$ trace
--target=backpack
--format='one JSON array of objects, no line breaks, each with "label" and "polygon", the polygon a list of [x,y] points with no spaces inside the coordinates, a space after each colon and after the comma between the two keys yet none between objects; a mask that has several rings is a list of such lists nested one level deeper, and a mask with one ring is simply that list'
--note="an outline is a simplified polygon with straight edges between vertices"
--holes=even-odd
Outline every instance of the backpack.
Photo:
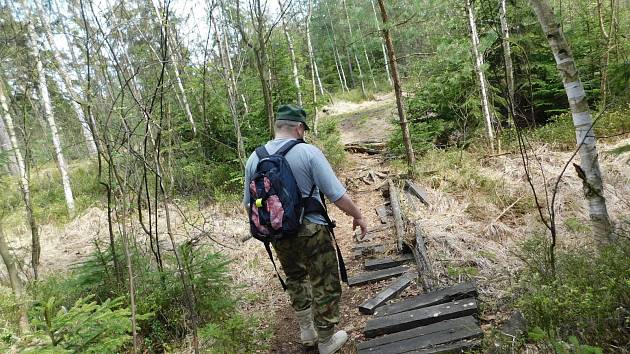
[{"label": "backpack", "polygon": [[[316,185],[313,185],[308,197],[303,197],[285,155],[295,146],[306,142],[301,139],[288,141],[274,154],[270,155],[264,146],[258,147],[255,151],[259,159],[255,172],[251,179],[249,186],[250,197],[248,211],[251,235],[264,243],[265,247],[284,290],[286,290],[286,285],[277,270],[271,251],[270,242],[295,237],[300,230],[305,214],[316,213],[323,215],[328,224],[329,230],[334,237],[333,229],[335,225],[328,215],[324,203],[324,195],[320,191],[321,204],[313,195]],[[347,282],[347,274],[344,262],[337,244],[336,247],[342,281]]]},{"label": "backpack", "polygon": [[249,186],[250,196],[249,218],[250,224],[250,231],[253,237],[264,242],[274,241],[295,236],[298,232],[302,223],[305,212],[304,208],[305,204],[295,178],[284,155],[296,145],[305,142],[301,140],[292,140],[285,144],[274,154],[270,155],[263,145],[255,149],[259,160]]}]

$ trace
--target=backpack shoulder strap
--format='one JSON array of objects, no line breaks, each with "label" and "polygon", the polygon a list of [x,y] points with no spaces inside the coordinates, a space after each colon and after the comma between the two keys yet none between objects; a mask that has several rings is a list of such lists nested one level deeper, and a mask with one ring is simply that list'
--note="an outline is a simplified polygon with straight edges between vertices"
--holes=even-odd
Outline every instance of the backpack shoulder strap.
[{"label": "backpack shoulder strap", "polygon": [[284,156],[295,146],[302,143],[306,142],[302,139],[298,139],[296,140],[292,140],[284,144],[275,154],[278,155]]},{"label": "backpack shoulder strap", "polygon": [[264,158],[269,157],[270,155],[266,149],[264,145],[263,145],[256,148],[255,151],[259,159],[260,160]]}]

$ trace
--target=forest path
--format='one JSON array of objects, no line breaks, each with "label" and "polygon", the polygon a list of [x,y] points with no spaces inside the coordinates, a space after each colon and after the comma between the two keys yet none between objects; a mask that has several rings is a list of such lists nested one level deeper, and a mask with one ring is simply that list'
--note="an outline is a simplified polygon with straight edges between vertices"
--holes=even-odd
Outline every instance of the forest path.
[{"label": "forest path", "polygon": [[[392,94],[378,96],[376,100],[357,103],[339,102],[323,110],[328,115],[323,119],[337,119],[343,144],[370,141],[386,142],[394,128],[392,124],[395,111],[395,102]],[[373,155],[347,152],[345,165],[338,173],[338,177],[347,188],[351,197],[363,212],[368,221],[368,230],[373,230],[381,225],[374,208],[384,204],[384,200],[377,188],[384,180],[379,183],[366,184],[362,182],[357,183],[357,178],[367,175],[369,171],[379,171],[389,173],[386,163],[381,155]],[[376,284],[350,288],[344,282],[340,308],[341,322],[337,328],[347,330],[351,338],[339,353],[356,353],[355,344],[363,340],[362,330],[368,318],[358,312],[357,306],[381,288],[383,284]],[[299,330],[295,316],[290,304],[288,302],[276,305],[271,353],[317,353],[316,348],[304,348],[299,341]],[[353,258],[352,247],[357,245],[352,228],[352,219],[333,206],[329,208],[331,218],[336,220],[335,236],[344,258],[349,277],[363,272],[363,260]],[[373,242],[394,240],[393,228],[375,233]],[[390,241],[387,246],[395,246]]]}]

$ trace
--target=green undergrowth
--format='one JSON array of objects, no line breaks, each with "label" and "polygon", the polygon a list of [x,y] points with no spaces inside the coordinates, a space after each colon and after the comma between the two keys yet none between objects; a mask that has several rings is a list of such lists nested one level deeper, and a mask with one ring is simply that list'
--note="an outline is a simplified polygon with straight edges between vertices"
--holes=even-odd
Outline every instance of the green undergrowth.
[{"label": "green undergrowth", "polygon": [[341,136],[338,119],[334,117],[327,117],[320,120],[318,126],[318,135],[313,137],[313,143],[321,149],[333,168],[337,170],[342,166],[346,159],[346,153],[344,149],[344,146],[341,142]]},{"label": "green undergrowth", "polygon": [[[101,246],[82,264],[66,275],[53,275],[39,282],[31,283],[28,290],[29,304],[28,314],[32,334],[22,335],[17,334],[17,309],[9,293],[0,293],[0,322],[7,325],[0,334],[0,351],[12,348],[26,352],[94,352],[122,352],[132,349],[131,304],[129,282],[121,245],[116,246],[119,269],[117,273],[111,253],[107,247]],[[247,301],[239,298],[234,284],[228,274],[228,262],[225,257],[206,246],[193,247],[188,244],[177,247],[182,266],[186,273],[186,281],[192,288],[195,300],[194,305],[200,343],[210,352],[252,352],[263,347],[269,336],[268,331],[259,328],[259,319],[239,313],[237,306],[239,301]],[[130,257],[134,271],[134,287],[137,329],[140,350],[151,352],[170,352],[191,334],[191,324],[187,293],[182,283],[176,260],[172,252],[162,251],[161,268],[151,252],[131,246]]]},{"label": "green undergrowth", "polygon": [[[31,172],[30,185],[31,195],[35,217],[38,223],[43,224],[68,222],[71,218],[68,212],[59,170],[53,165],[46,165]],[[71,184],[75,202],[76,213],[80,213],[90,207],[103,201],[104,197],[103,187],[99,185],[96,174],[96,163],[92,161],[79,162],[69,165]],[[24,223],[24,205],[17,178],[13,176],[0,176],[0,186],[3,191],[0,195],[0,207],[6,214],[5,225],[16,225]]]},{"label": "green undergrowth", "polygon": [[520,295],[517,305],[523,312],[529,324],[530,332],[529,338],[543,348],[567,353],[572,352],[588,353],[605,352],[615,351],[630,342],[630,334],[626,331],[630,323],[630,268],[627,263],[630,258],[630,241],[624,237],[616,244],[597,252],[580,248],[560,249],[556,251],[555,275],[553,274],[548,255],[549,239],[542,236],[535,236],[523,243],[518,253],[526,265],[519,275]]}]

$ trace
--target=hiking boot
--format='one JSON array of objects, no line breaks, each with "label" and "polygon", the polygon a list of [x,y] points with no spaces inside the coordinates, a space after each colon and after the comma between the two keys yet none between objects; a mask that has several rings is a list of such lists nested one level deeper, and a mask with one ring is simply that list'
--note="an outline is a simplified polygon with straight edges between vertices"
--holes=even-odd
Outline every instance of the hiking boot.
[{"label": "hiking boot", "polygon": [[348,339],[348,334],[344,330],[340,330],[326,340],[318,342],[318,349],[320,354],[331,354],[336,352],[341,349]]},{"label": "hiking boot", "polygon": [[315,329],[313,321],[313,315],[310,307],[306,309],[301,311],[296,311],[296,314],[300,329],[300,336],[303,346],[311,347],[315,345],[318,339],[318,335]]}]

